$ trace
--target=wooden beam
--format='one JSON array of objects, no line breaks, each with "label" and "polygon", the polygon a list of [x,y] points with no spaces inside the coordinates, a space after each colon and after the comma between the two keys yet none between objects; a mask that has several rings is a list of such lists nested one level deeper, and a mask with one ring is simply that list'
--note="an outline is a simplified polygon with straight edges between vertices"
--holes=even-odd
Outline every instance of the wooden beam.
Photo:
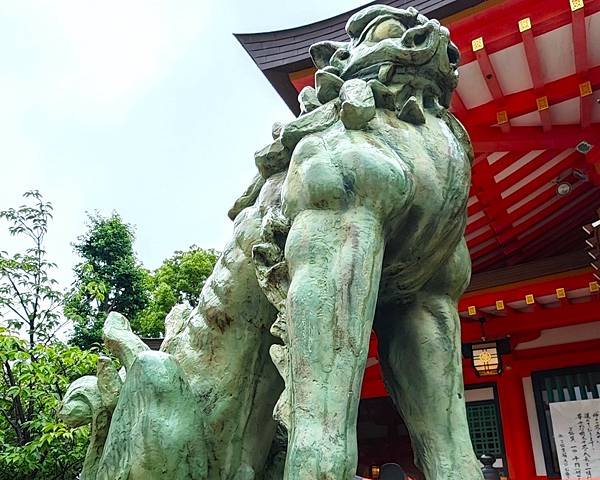
[{"label": "wooden beam", "polygon": [[507,168],[509,167],[522,158],[526,154],[530,152],[519,151],[512,151],[508,152],[500,158],[491,164],[490,167],[494,175],[497,175]]},{"label": "wooden beam", "polygon": [[594,128],[583,129],[578,125],[559,125],[553,127],[552,132],[544,132],[538,127],[512,127],[510,132],[506,133],[501,132],[499,128],[491,127],[474,127],[468,129],[471,137],[475,152],[480,153],[487,153],[507,151],[517,151],[528,152],[532,150],[539,150],[556,149],[563,150],[576,147],[578,143],[584,140],[593,145],[600,145],[600,129]]},{"label": "wooden beam", "polygon": [[495,101],[496,107],[496,122],[504,133],[510,131],[510,121],[504,105],[504,96],[492,64],[487,53],[483,37],[479,37],[472,40],[472,49],[475,55],[479,68],[490,92]]},{"label": "wooden beam", "polygon": [[528,197],[533,192],[556,179],[562,172],[572,167],[579,160],[579,154],[576,152],[573,153],[555,165],[533,179],[527,184],[526,188],[521,188],[505,197],[505,201],[510,205],[514,205]]},{"label": "wooden beam", "polygon": [[[512,335],[526,332],[575,325],[595,321],[599,319],[597,299],[592,299],[588,302],[582,303],[573,303],[556,308],[541,309],[535,312],[510,314],[504,317],[493,317],[487,319],[485,327],[486,335],[491,338],[504,336],[508,334]],[[463,341],[470,341],[478,337],[475,322],[463,321]]]},{"label": "wooden beam", "polygon": [[[510,214],[517,218],[520,218],[554,198],[556,198],[556,188],[549,187],[517,208],[512,210]],[[577,188],[577,182],[581,182],[572,175],[569,175],[563,180],[574,185],[574,188]]]},{"label": "wooden beam", "polygon": [[[513,26],[526,15],[531,18],[534,36],[538,36],[571,23],[571,18],[568,0],[547,0],[534,2],[530,0],[506,0],[500,4],[452,23],[448,25],[452,33],[452,40],[460,48],[462,64],[466,64],[475,60],[475,55],[471,48],[471,40],[479,36],[486,36],[486,49],[489,55],[517,44],[521,42],[521,35]],[[600,11],[600,3],[596,0],[587,0],[585,7],[585,11],[588,16]]]},{"label": "wooden beam", "polygon": [[541,65],[537,48],[532,31],[531,17],[526,17],[518,21],[518,25],[524,47],[525,53],[527,60],[529,71],[536,94],[536,106],[538,110],[544,131],[549,131],[552,127],[552,121],[549,106],[547,93],[545,87],[545,83],[543,79]]},{"label": "wooden beam", "polygon": [[[504,178],[497,182],[497,187],[500,192],[505,191],[513,185],[523,180],[528,176],[536,171],[552,160],[562,152],[559,150],[551,149],[542,152],[534,158]],[[532,194],[534,190],[528,188],[528,189]]]},{"label": "wooden beam", "polygon": [[[473,166],[473,184],[476,189],[475,193],[477,197],[482,205],[484,214],[487,218],[491,229],[491,236],[495,237],[497,245],[491,244],[479,250],[472,249],[471,254],[472,260],[487,254],[494,248],[498,248],[504,251],[504,245],[499,239],[499,235],[512,226],[510,216],[508,215],[506,205],[501,195],[501,190],[495,179],[494,172],[491,167],[487,158]],[[484,240],[477,237],[477,244]]]},{"label": "wooden beam", "polygon": [[585,0],[570,0],[571,10],[572,34],[576,71],[579,80],[580,106],[580,121],[582,128],[587,128],[591,122],[593,102],[591,87],[589,87],[588,70],[589,69],[588,58],[587,38],[585,22],[585,13],[584,4]]},{"label": "wooden beam", "polygon": [[475,263],[478,258],[483,257],[493,252],[499,251],[502,252],[501,246],[498,242],[493,231],[494,230],[490,230],[489,235],[490,238],[487,240],[493,240],[493,242],[490,242],[482,248],[477,248],[481,245],[486,242],[475,242],[469,246],[470,254],[472,261]]},{"label": "wooden beam", "polygon": [[[521,234],[536,228],[536,225],[546,218],[563,208],[566,208],[579,202],[581,197],[585,197],[594,187],[588,182],[583,182],[573,189],[569,195],[558,198],[553,202],[537,212],[526,220],[519,223],[509,232],[506,232],[502,239],[506,240],[517,237]],[[551,188],[554,192],[555,198],[558,197],[555,188]]]},{"label": "wooden beam", "polygon": [[450,110],[459,118],[462,122],[466,116],[468,111],[463,102],[457,90],[455,90],[452,96],[451,105]]},{"label": "wooden beam", "polygon": [[[545,85],[545,89],[548,99],[550,105],[558,103],[574,98],[580,97],[580,85],[581,83],[579,75],[577,73],[549,82]],[[536,100],[538,97],[535,88],[525,90],[504,96],[504,105],[509,118],[514,118],[531,112],[536,110]],[[497,106],[495,100],[470,109],[463,122],[466,126],[469,132],[475,127],[487,127],[496,123]],[[588,76],[589,86],[592,91],[600,88],[600,66],[596,66],[588,69]]]},{"label": "wooden beam", "polygon": [[492,252],[486,256],[479,258],[473,261],[472,265],[472,269],[474,273],[479,273],[507,266],[506,260],[504,255],[502,251],[498,250]]},{"label": "wooden beam", "polygon": [[467,207],[467,212],[468,216],[474,215],[476,213],[482,210],[482,206],[480,204],[478,200],[476,202],[472,204]]},{"label": "wooden beam", "polygon": [[[540,245],[540,247],[537,251],[537,256],[555,256],[562,252],[578,249],[583,249],[585,245],[583,236],[578,232],[573,232],[573,230],[577,230],[580,225],[576,222],[573,229],[565,234],[558,236],[552,241],[548,241],[544,244]],[[581,218],[585,218],[583,215]]]},{"label": "wooden beam", "polygon": [[514,252],[513,262],[518,263],[529,261],[545,253],[544,250],[548,244],[562,243],[564,245],[563,241],[570,236],[580,236],[583,249],[584,236],[577,232],[574,235],[573,231],[578,229],[585,223],[594,217],[595,206],[600,197],[598,191],[594,192],[588,206],[583,206],[579,209],[573,211],[568,215],[563,215],[558,223],[550,231],[543,235],[529,241],[518,251]]},{"label": "wooden beam", "polygon": [[467,310],[468,306],[473,306],[477,309],[486,308],[494,306],[497,299],[501,297],[505,304],[513,304],[524,299],[526,294],[533,294],[535,298],[554,294],[557,288],[564,288],[566,292],[588,287],[589,282],[593,280],[590,269],[578,269],[571,272],[567,272],[557,276],[551,276],[547,275],[542,277],[507,285],[476,291],[469,292],[462,296],[459,302],[458,310],[462,312]]},{"label": "wooden beam", "polygon": [[536,222],[529,230],[525,231],[518,237],[518,241],[511,245],[508,253],[521,253],[529,251],[539,253],[539,244],[547,244],[553,237],[561,239],[569,230],[568,226],[572,223],[579,224],[590,208],[589,202],[598,197],[598,192],[593,189],[587,189],[587,191],[572,201],[563,203],[563,209],[548,212],[548,216],[541,221]]},{"label": "wooden beam", "polygon": [[476,231],[488,225],[489,221],[485,214],[479,218],[471,223],[467,223],[467,225],[465,231],[465,235],[467,235]]},{"label": "wooden beam", "polygon": [[584,169],[586,172],[591,182],[596,186],[600,186],[600,144],[590,150],[585,156],[585,165]]}]

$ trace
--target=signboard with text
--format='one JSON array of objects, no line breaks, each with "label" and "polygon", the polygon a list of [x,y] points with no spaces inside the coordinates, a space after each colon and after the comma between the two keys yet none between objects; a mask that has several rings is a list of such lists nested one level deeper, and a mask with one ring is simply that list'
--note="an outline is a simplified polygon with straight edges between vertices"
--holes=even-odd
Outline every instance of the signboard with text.
[{"label": "signboard with text", "polygon": [[576,401],[550,403],[550,410],[555,443],[561,474],[562,480],[600,480],[600,399]]}]

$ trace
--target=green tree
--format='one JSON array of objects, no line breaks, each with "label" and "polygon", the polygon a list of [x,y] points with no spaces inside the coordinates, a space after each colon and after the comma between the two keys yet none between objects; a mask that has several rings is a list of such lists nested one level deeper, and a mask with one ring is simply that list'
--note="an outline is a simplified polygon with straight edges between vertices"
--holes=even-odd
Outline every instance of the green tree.
[{"label": "green tree", "polygon": [[160,267],[148,276],[147,285],[150,295],[150,301],[148,306],[140,315],[138,328],[141,335],[152,337],[157,337],[164,333],[164,319],[169,312],[177,303],[188,302],[193,308],[197,305],[201,290],[206,280],[214,268],[218,254],[215,250],[210,249],[206,250],[193,245],[188,251],[178,251],[171,257],[165,260]]},{"label": "green tree", "polygon": [[146,306],[148,302],[146,283],[147,274],[137,261],[133,248],[134,235],[132,227],[123,221],[118,214],[114,213],[106,218],[98,214],[89,215],[89,229],[74,245],[74,249],[83,260],[74,267],[75,280],[66,302],[64,310],[65,316],[74,322],[74,332],[71,342],[83,348],[88,348],[101,343],[101,329],[108,312],[117,311],[126,316],[136,331],[138,326],[138,315]]},{"label": "green tree", "polygon": [[42,195],[37,191],[29,191],[24,194],[24,198],[30,201],[33,205],[24,204],[17,208],[0,211],[0,219],[7,220],[10,235],[23,241],[23,245],[29,245],[24,251],[10,256],[4,251],[0,252],[0,306],[3,310],[3,320],[10,329],[25,330],[29,341],[29,347],[33,348],[38,340],[46,341],[51,338],[58,324],[60,316],[58,309],[62,300],[62,296],[56,285],[56,281],[48,275],[55,265],[47,260],[44,244],[48,222],[52,217],[52,206],[50,202],[44,202]]},{"label": "green tree", "polygon": [[41,343],[29,349],[28,343],[0,326],[0,361],[3,367],[3,374],[0,380],[0,410],[2,414],[0,421],[0,479],[22,480],[37,479],[59,479],[72,480],[81,470],[87,447],[89,432],[87,427],[72,429],[56,419],[59,404],[69,384],[83,375],[94,374],[97,355],[90,351],[83,351],[76,347],[70,347],[58,342],[47,344]]},{"label": "green tree", "polygon": [[50,274],[55,265],[48,260],[44,246],[49,221],[52,217],[52,205],[44,200],[39,192],[31,191],[24,195],[28,203],[17,208],[0,211],[0,218],[8,222],[9,233],[18,239],[24,250],[13,255],[0,251],[0,479],[72,479],[80,469],[84,457],[88,433],[85,429],[73,430],[55,419],[56,409],[69,383],[74,379],[95,370],[96,354],[63,345],[55,339],[61,318],[59,312],[62,296]]}]

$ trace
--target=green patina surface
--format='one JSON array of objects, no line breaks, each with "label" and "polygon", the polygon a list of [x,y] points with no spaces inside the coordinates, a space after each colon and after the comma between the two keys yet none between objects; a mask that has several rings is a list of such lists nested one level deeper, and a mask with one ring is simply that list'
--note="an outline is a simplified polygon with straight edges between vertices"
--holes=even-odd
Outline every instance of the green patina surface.
[{"label": "green patina surface", "polygon": [[457,79],[458,52],[444,27],[411,9],[401,10],[375,5],[356,13],[347,24],[350,42],[323,42],[310,47],[316,68],[316,88],[307,87],[299,94],[302,116],[286,125],[274,124],[273,142],[254,155],[259,173],[228,214],[234,221],[234,234],[205,285],[197,308],[176,307],[166,320],[167,330],[162,352],[148,352],[121,315],[111,313],[104,328],[105,343],[127,369],[123,381],[104,358],[97,376],[76,380],[65,400],[63,415],[73,426],[91,422],[93,431],[82,479],[117,479],[348,480],[354,477],[357,462],[356,418],[371,329],[375,329],[379,342],[379,356],[387,387],[410,432],[417,464],[429,480],[478,480],[482,478],[469,438],[464,404],[457,302],[470,278],[470,261],[463,237],[470,177],[471,147],[461,124],[447,110]]}]

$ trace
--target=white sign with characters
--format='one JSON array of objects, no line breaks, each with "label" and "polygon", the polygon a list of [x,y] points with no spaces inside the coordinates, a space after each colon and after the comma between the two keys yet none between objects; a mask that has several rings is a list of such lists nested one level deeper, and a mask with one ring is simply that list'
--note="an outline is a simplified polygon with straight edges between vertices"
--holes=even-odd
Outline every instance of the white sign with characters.
[{"label": "white sign with characters", "polygon": [[600,399],[550,403],[550,410],[557,454],[560,466],[562,480],[595,480],[600,479]]}]

